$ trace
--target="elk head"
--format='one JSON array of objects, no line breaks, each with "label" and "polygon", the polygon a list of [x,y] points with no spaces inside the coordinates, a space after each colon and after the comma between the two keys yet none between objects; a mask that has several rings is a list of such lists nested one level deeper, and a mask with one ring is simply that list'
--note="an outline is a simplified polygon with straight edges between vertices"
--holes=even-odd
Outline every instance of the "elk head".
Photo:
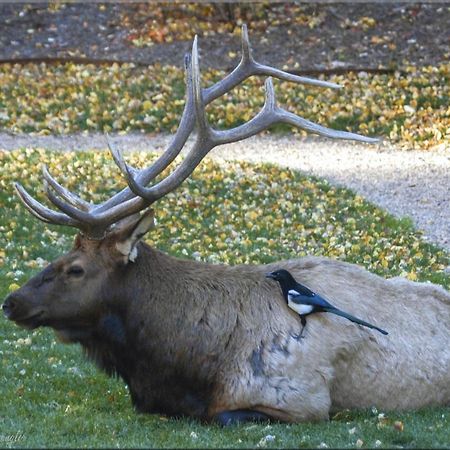
[{"label": "elk head", "polygon": [[64,341],[77,341],[89,336],[92,330],[96,328],[106,312],[108,298],[114,297],[111,292],[118,289],[117,284],[118,273],[125,271],[129,262],[134,262],[137,257],[137,245],[140,239],[153,225],[153,210],[149,209],[141,216],[137,215],[117,230],[111,231],[102,239],[92,239],[81,234],[76,237],[73,248],[70,252],[54,261],[41,272],[32,278],[22,287],[8,296],[3,306],[4,313],[7,318],[26,328],[31,329],[41,326],[49,326],[55,329]]},{"label": "elk head", "polygon": [[[75,227],[80,230],[72,250],[52,263],[6,299],[2,309],[7,318],[29,328],[45,325],[58,329],[65,329],[69,321],[73,330],[86,329],[99,318],[104,291],[122,276],[124,268],[132,266],[137,257],[139,240],[153,224],[152,214],[148,208],[159,199],[175,189],[190,175],[205,156],[216,146],[245,139],[277,123],[285,123],[326,137],[372,142],[377,140],[347,132],[332,130],[304,119],[279,107],[276,102],[271,76],[287,81],[331,88],[339,88],[335,84],[291,74],[256,62],[252,55],[246,29],[243,25],[242,34],[242,59],[236,68],[222,80],[207,88],[201,89],[197,44],[197,38],[194,39],[191,54],[185,57],[186,83],[187,98],[179,127],[167,149],[153,164],[140,170],[133,168],[126,164],[121,153],[108,142],[113,158],[127,180],[128,187],[100,204],[91,204],[66,189],[55,180],[44,166],[43,173],[45,191],[48,199],[59,211],[51,209],[34,199],[19,183],[15,184],[16,191],[26,208],[39,219],[47,223]],[[269,76],[265,83],[266,96],[263,108],[253,119],[235,128],[223,131],[216,130],[209,125],[205,113],[205,105],[224,94],[252,75]],[[196,125],[197,132],[195,142],[183,161],[165,178],[155,183],[156,177],[170,165],[179,154]]]}]

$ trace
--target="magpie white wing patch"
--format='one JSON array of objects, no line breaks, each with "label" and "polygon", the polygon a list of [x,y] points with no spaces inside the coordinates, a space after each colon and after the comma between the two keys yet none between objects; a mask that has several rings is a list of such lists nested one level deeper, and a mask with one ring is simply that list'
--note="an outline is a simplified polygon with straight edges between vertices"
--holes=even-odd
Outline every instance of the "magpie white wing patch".
[{"label": "magpie white wing patch", "polygon": [[288,306],[293,310],[300,315],[306,315],[311,313],[313,309],[313,306],[311,305],[298,304],[291,301],[288,301]]}]

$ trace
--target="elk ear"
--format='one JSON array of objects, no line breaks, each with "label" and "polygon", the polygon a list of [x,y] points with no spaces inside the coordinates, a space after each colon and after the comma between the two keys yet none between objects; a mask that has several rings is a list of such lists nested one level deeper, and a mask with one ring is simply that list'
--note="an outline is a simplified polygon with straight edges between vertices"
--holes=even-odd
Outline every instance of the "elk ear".
[{"label": "elk ear", "polygon": [[149,209],[136,221],[129,223],[122,229],[118,232],[118,236],[115,245],[120,254],[124,256],[126,264],[129,261],[134,262],[138,255],[136,246],[139,241],[150,229],[154,227],[154,213],[153,209]]},{"label": "elk ear", "polygon": [[75,238],[74,245],[73,244],[73,249],[76,250],[82,247],[82,238],[80,234],[77,234]]}]

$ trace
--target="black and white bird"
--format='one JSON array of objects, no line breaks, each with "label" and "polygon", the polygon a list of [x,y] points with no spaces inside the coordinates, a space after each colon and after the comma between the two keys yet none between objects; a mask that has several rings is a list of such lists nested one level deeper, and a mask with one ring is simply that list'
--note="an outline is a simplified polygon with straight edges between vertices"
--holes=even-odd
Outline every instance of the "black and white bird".
[{"label": "black and white bird", "polygon": [[266,278],[271,278],[279,282],[283,295],[289,307],[301,317],[302,329],[299,337],[302,337],[303,332],[306,325],[306,317],[310,314],[322,312],[329,312],[343,317],[353,322],[376,330],[385,335],[389,334],[386,331],[371,324],[355,317],[335,307],[322,297],[296,281],[288,270],[280,269],[266,274]]}]

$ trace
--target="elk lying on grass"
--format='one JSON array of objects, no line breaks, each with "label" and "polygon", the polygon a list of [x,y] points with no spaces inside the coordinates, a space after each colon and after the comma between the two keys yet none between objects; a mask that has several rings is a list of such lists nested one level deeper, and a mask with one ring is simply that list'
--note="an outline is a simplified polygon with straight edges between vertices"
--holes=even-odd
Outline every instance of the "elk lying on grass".
[{"label": "elk lying on grass", "polygon": [[[52,327],[64,341],[80,343],[90,358],[109,374],[118,374],[129,387],[133,403],[139,411],[229,422],[267,418],[293,422],[327,418],[331,409],[377,406],[384,409],[407,409],[448,404],[450,399],[450,295],[439,286],[411,282],[400,278],[385,280],[354,265],[325,258],[308,257],[262,266],[240,266],[212,265],[174,258],[146,245],[141,239],[154,223],[150,205],[179,186],[214,146],[247,138],[277,122],[283,122],[329,137],[373,141],[354,134],[330,130],[305,120],[276,106],[270,77],[266,82],[266,99],[263,109],[252,120],[231,130],[219,131],[209,127],[203,106],[228,91],[251,75],[270,75],[285,80],[331,87],[336,85],[292,75],[258,63],[252,58],[246,32],[243,28],[243,58],[235,70],[221,81],[206,89],[201,89],[196,39],[191,57],[186,58],[187,100],[179,128],[167,150],[150,166],[139,171],[128,166],[117,149],[111,151],[130,186],[99,205],[90,204],[65,189],[44,169],[47,199],[61,211],[54,211],[36,201],[17,183],[17,192],[27,208],[40,219],[48,223],[72,226],[80,230],[72,251],[56,260],[6,299],[3,308],[5,316],[25,328]],[[265,273],[285,267],[301,282],[324,295],[338,307],[386,327],[390,334],[386,337],[328,315],[311,316],[304,340],[296,338],[301,327],[299,317],[286,307],[277,284],[265,279]],[[165,178],[158,182],[153,181],[179,154],[197,124],[197,139],[184,160]]]}]

